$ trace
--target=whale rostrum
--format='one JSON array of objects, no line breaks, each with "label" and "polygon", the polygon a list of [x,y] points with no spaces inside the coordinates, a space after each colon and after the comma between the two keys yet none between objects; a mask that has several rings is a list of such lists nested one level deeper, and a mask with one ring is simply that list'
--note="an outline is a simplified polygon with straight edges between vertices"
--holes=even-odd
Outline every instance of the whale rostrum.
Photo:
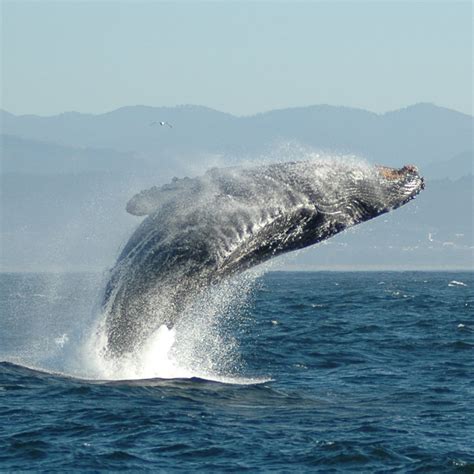
[{"label": "whale rostrum", "polygon": [[209,286],[276,256],[320,242],[348,228],[399,207],[414,198],[425,185],[415,166],[410,165],[395,169],[358,162],[336,160],[291,162],[252,167],[215,168],[196,178],[175,179],[169,184],[149,189],[134,196],[127,205],[127,212],[146,217],[126,244],[110,274],[103,300],[107,340],[106,351],[112,357],[132,353],[162,324],[172,327],[191,301]]}]

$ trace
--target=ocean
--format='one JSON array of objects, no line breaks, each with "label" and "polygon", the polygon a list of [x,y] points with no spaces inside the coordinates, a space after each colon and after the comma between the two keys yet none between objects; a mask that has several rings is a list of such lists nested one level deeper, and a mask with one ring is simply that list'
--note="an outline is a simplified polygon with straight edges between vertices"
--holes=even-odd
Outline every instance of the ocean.
[{"label": "ocean", "polygon": [[172,331],[162,328],[141,357],[121,366],[102,360],[94,348],[100,326],[99,301],[104,276],[93,274],[0,274],[0,471],[58,471],[151,470],[159,472],[420,472],[474,472],[474,272],[257,272],[229,286],[203,306],[202,313],[189,316],[187,324]]}]

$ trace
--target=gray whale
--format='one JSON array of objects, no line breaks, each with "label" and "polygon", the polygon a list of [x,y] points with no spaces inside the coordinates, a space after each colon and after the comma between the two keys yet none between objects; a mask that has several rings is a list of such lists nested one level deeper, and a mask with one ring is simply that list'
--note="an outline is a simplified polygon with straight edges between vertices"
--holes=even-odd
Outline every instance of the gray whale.
[{"label": "gray whale", "polygon": [[283,253],[309,246],[324,240],[349,227],[368,220],[399,207],[414,198],[425,185],[415,166],[405,166],[399,170],[356,162],[327,161],[307,161],[275,164],[250,168],[231,168],[213,169],[198,178],[175,179],[169,184],[144,191],[133,197],[127,205],[127,212],[146,217],[126,244],[110,274],[102,305],[105,315],[106,351],[112,358],[132,353],[162,324],[171,327],[194,298],[211,285]]}]

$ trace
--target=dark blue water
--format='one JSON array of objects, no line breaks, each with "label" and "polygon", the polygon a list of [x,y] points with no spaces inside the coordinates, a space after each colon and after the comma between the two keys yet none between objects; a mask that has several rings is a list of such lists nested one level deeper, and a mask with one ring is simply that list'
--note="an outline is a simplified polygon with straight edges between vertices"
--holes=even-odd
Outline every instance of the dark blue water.
[{"label": "dark blue water", "polygon": [[74,359],[72,347],[83,344],[93,318],[93,306],[100,283],[96,275],[0,275],[0,355],[0,367],[0,470],[146,470],[169,471],[394,472],[474,472],[474,273],[318,273],[269,273],[259,279],[249,302],[238,318],[225,320],[225,325],[238,342],[240,376],[267,379],[264,383],[246,385],[217,383],[199,379],[181,380],[89,381],[30,369],[23,366],[64,370],[66,354]]}]

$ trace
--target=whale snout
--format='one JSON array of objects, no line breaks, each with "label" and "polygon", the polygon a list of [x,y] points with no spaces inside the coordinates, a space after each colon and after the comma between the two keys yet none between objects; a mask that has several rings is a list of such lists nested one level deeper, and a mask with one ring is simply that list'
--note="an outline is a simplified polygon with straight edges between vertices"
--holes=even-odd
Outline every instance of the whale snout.
[{"label": "whale snout", "polygon": [[377,166],[376,168],[380,175],[386,180],[392,182],[415,182],[419,184],[420,189],[424,189],[425,185],[424,179],[419,173],[418,168],[414,165],[408,164],[399,169],[383,166]]},{"label": "whale snout", "polygon": [[417,180],[419,183],[419,189],[421,190],[425,188],[425,182],[424,177],[419,174],[419,172],[418,168],[414,165],[409,164],[404,166],[400,169],[401,173],[410,178]]},{"label": "whale snout", "polygon": [[414,165],[409,164],[405,165],[399,170],[401,175],[405,177],[407,181],[413,181],[417,186],[417,192],[425,188],[425,182],[424,177],[420,176],[418,168]]},{"label": "whale snout", "polygon": [[376,169],[382,178],[387,194],[387,207],[390,209],[396,208],[415,198],[425,187],[425,183],[424,178],[420,175],[417,167],[408,163],[399,169],[382,166],[377,166]]}]

